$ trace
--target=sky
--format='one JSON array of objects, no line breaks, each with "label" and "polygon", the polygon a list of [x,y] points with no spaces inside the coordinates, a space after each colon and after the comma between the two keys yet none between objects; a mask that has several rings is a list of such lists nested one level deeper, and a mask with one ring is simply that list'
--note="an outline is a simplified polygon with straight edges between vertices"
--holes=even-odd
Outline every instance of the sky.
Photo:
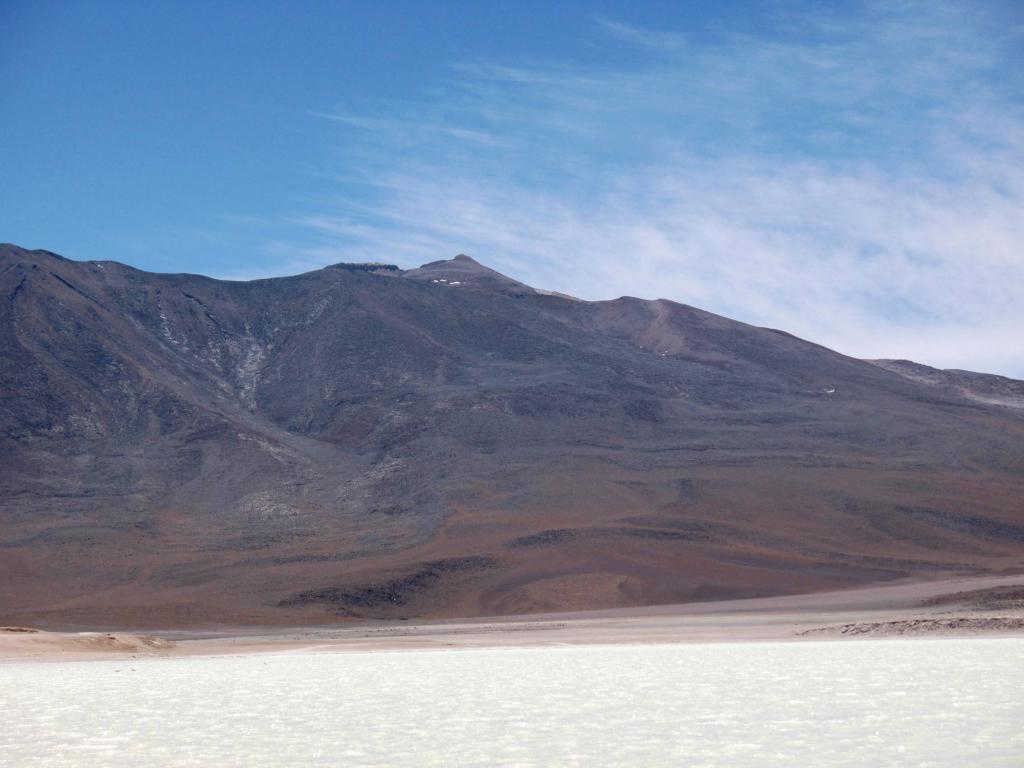
[{"label": "sky", "polygon": [[909,358],[932,365],[1024,376],[1024,4],[1016,0],[845,2],[718,1],[712,2],[223,2],[60,2],[0,0],[0,240],[73,258],[118,260],[146,270],[246,279],[293,274],[341,261],[385,261],[407,267],[464,253],[524,282],[594,300],[626,295],[672,299],[755,324],[779,328],[854,356]]}]

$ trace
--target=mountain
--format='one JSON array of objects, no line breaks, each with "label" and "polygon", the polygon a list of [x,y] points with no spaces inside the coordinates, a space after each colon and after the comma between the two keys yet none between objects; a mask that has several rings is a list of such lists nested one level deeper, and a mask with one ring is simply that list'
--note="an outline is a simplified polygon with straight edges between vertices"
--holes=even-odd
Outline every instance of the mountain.
[{"label": "mountain", "polygon": [[901,578],[1024,570],[1024,383],[982,374],[937,371],[905,362],[856,360],[776,330],[755,327],[670,301],[628,298],[593,303],[532,288],[462,256],[406,271],[388,264],[340,264],[289,278],[234,282],[183,274],[151,274],[111,261],[78,262],[5,244],[0,252],[0,623],[49,625],[196,626],[223,624],[311,624],[366,617],[461,616],[662,603],[833,589]]},{"label": "mountain", "polygon": [[878,366],[903,376],[911,380],[961,395],[976,402],[1024,410],[1024,382],[1001,376],[954,369],[941,370],[906,360],[882,360],[869,361]]}]

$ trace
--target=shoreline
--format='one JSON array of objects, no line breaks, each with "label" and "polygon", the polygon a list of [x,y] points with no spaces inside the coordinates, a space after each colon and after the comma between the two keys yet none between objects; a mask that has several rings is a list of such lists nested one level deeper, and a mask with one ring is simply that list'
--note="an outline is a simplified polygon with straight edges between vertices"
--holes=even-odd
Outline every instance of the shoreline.
[{"label": "shoreline", "polygon": [[574,645],[843,641],[912,637],[1024,637],[1024,574],[1005,576],[966,577],[856,588],[842,591],[725,601],[490,618],[369,622],[344,626],[266,627],[234,627],[138,632],[54,632],[23,628],[0,628],[0,663],[36,661],[58,662],[78,660],[172,658],[266,653],[357,652],[542,647]]}]

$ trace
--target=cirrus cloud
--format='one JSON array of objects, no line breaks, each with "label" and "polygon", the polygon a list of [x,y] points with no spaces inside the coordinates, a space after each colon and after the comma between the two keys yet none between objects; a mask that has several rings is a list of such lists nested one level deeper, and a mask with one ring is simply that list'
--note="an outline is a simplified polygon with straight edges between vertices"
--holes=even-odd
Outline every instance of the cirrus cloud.
[{"label": "cirrus cloud", "polygon": [[641,29],[612,19],[596,23],[592,44],[607,47],[611,64],[598,68],[565,61],[461,63],[448,81],[415,103],[384,103],[362,115],[326,113],[342,132],[336,155],[338,195],[293,218],[301,234],[276,246],[295,268],[345,259],[387,259],[410,265],[464,251],[526,282],[596,300],[625,294],[675,299],[756,324],[774,326],[860,357],[909,357],[932,365],[1024,374],[1024,129],[1019,72],[1023,30],[1005,7],[928,3],[868,4],[844,15],[788,12],[764,30],[716,29],[715,34]]}]

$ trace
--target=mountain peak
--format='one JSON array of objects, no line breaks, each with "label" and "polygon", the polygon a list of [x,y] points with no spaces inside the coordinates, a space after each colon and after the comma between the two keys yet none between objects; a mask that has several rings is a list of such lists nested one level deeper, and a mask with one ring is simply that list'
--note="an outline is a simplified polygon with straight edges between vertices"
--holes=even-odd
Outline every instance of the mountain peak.
[{"label": "mountain peak", "polygon": [[537,293],[533,288],[483,265],[467,255],[461,253],[449,260],[441,260],[427,263],[416,269],[406,271],[402,277],[415,280],[425,281],[442,286],[493,291],[516,296],[531,295]]},{"label": "mountain peak", "polygon": [[426,269],[437,270],[435,269],[452,268],[464,269],[477,268],[492,271],[473,258],[463,253],[461,253],[450,259],[445,259],[429,262],[422,265],[418,268],[422,270]]}]

